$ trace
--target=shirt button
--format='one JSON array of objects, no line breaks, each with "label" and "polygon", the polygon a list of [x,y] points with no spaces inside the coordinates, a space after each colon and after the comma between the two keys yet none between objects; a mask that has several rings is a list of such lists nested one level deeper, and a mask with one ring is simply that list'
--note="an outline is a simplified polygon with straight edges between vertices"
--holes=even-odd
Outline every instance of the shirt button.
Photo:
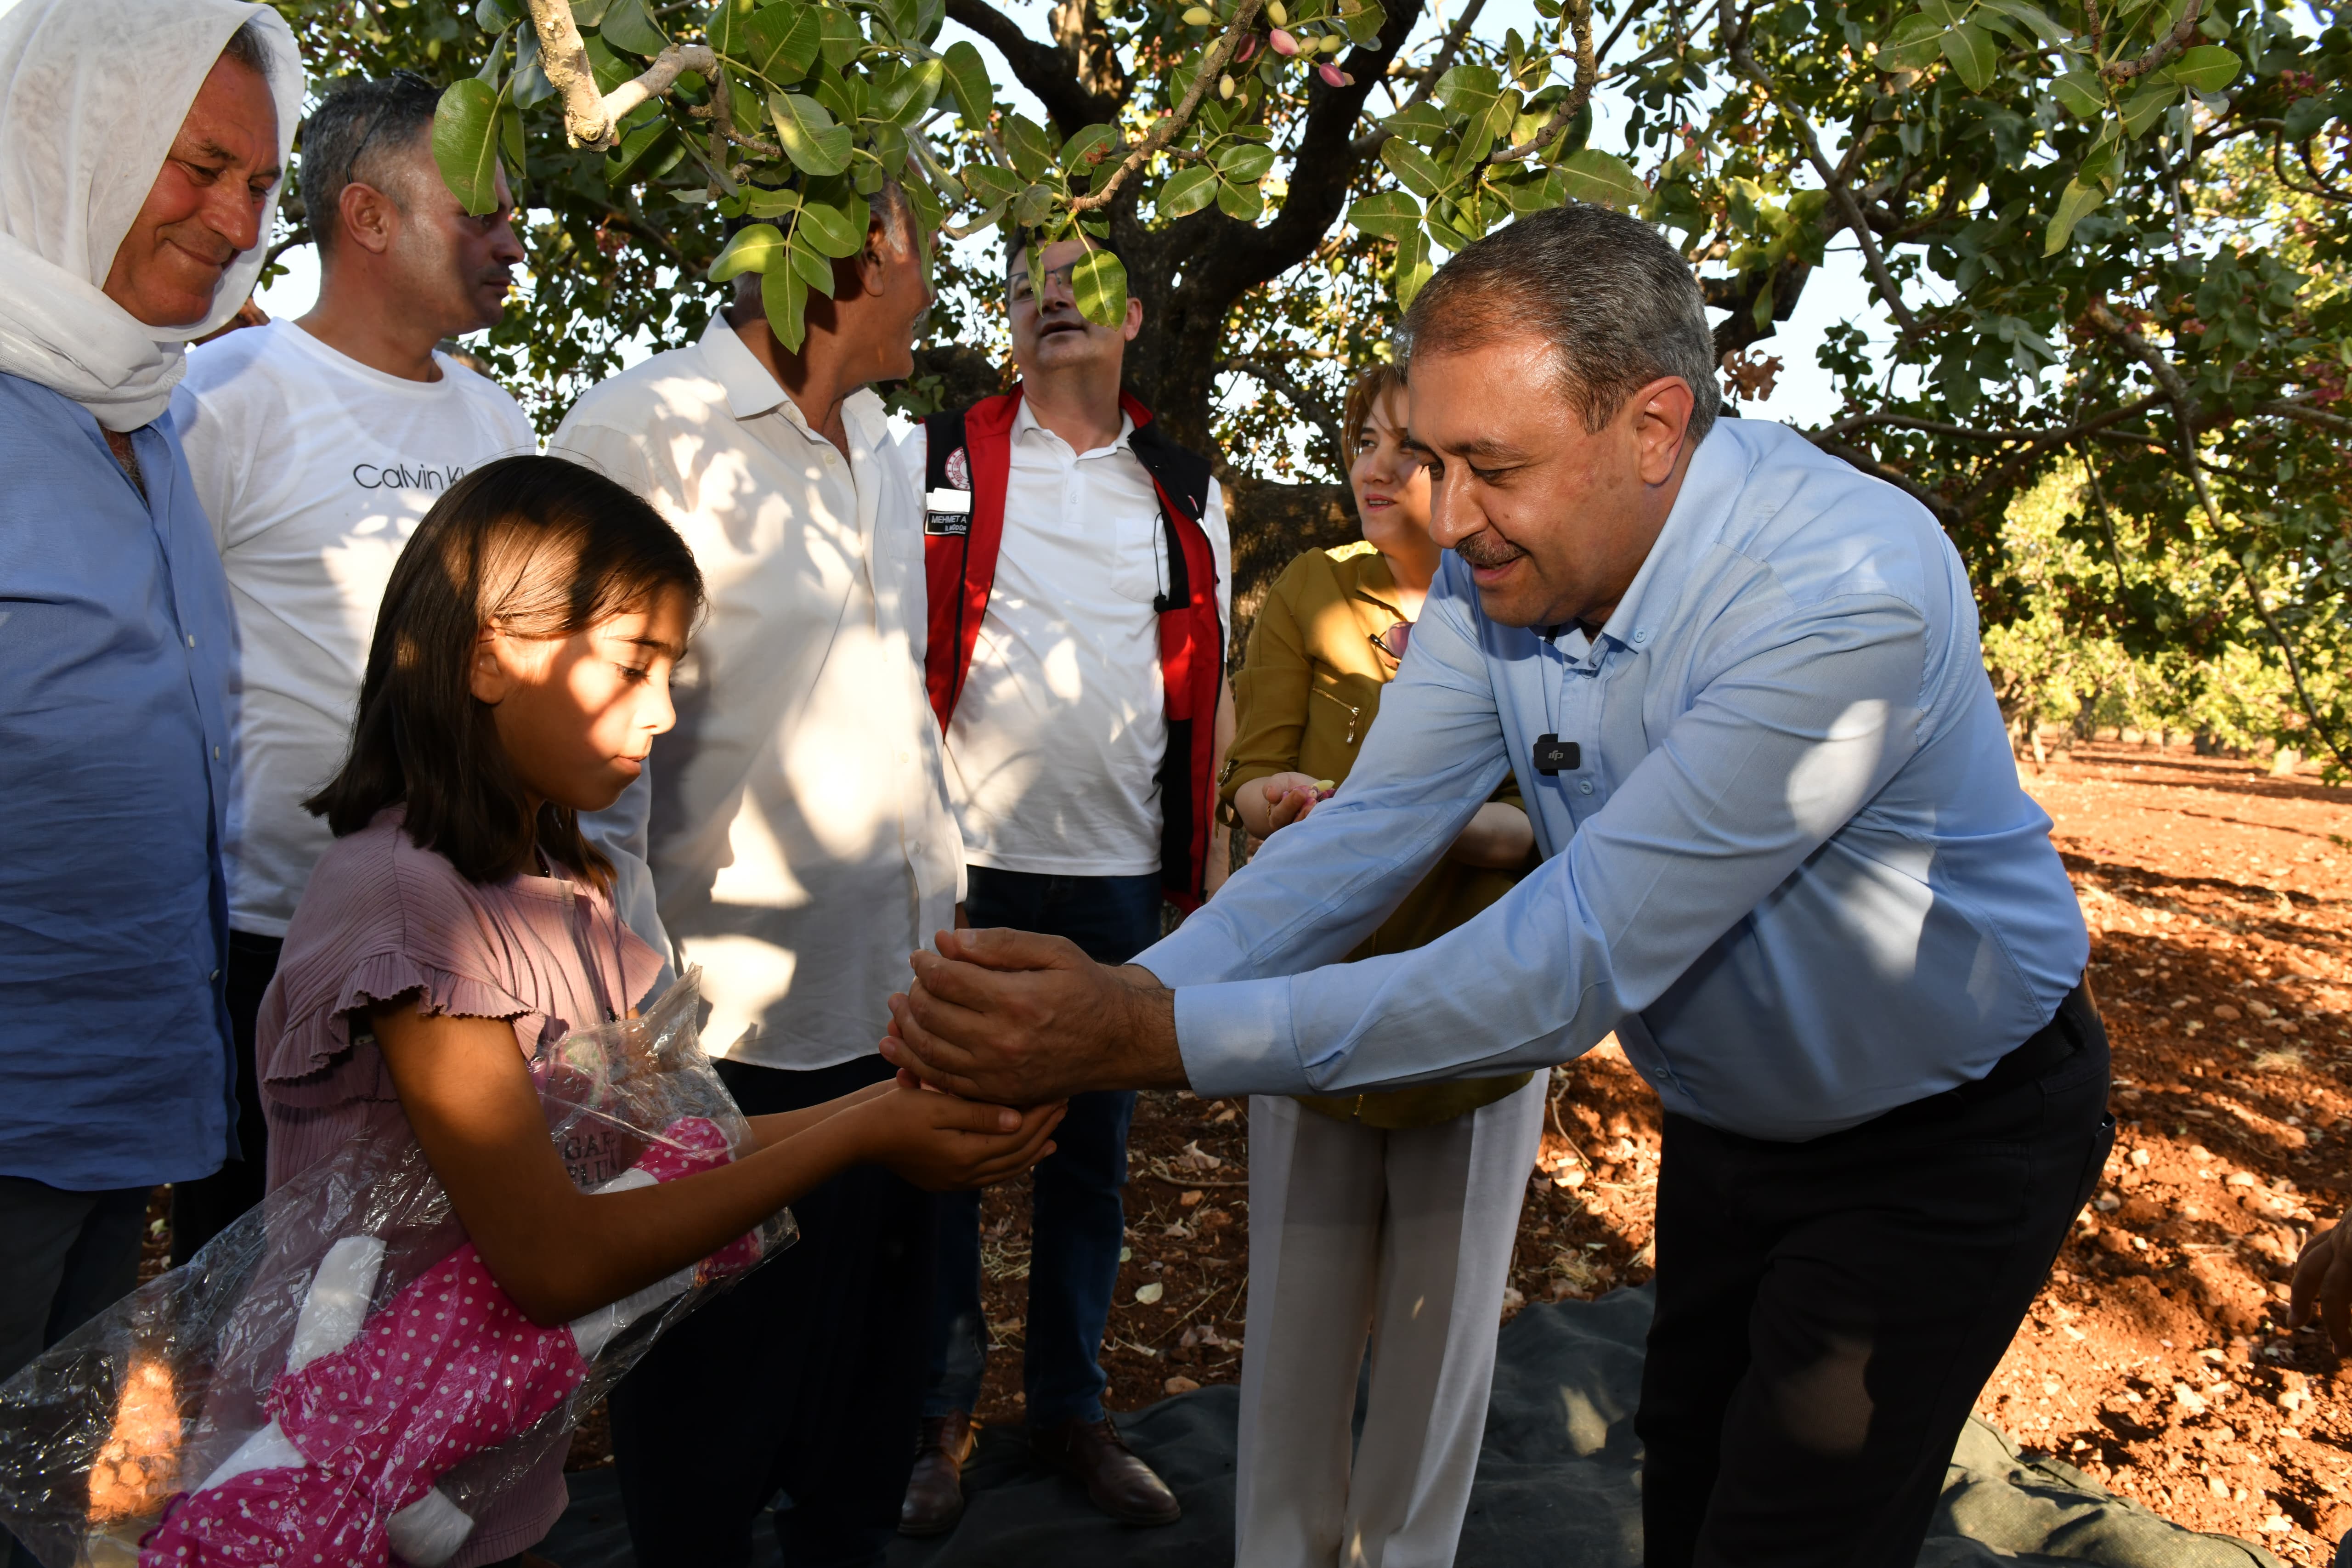
[{"label": "shirt button", "polygon": [[208,978],[208,982],[217,982],[220,978],[221,974],[221,971],[217,968],[209,973]]},{"label": "shirt button", "polygon": [[1580,793],[1589,795],[1594,792],[1594,785],[1591,780],[1585,779],[1579,782],[1579,787]]},{"label": "shirt button", "polygon": [[1637,644],[1646,643],[1648,633],[1646,628],[1637,628],[1633,634],[1633,641]]},{"label": "shirt button", "polygon": [[186,634],[185,638],[186,646],[190,648],[194,648],[196,645],[196,640],[192,634]]},{"label": "shirt button", "polygon": [[222,754],[220,747],[216,745],[212,748],[212,755],[215,760],[219,760]]}]

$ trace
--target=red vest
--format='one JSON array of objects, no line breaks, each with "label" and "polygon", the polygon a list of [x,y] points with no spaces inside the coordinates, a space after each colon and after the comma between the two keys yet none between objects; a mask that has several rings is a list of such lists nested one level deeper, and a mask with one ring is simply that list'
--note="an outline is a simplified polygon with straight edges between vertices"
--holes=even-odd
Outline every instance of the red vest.
[{"label": "red vest", "polygon": [[[1153,480],[1161,509],[1170,587],[1155,599],[1166,710],[1167,749],[1157,776],[1163,817],[1161,875],[1165,896],[1187,912],[1200,904],[1216,804],[1213,764],[1216,715],[1223,673],[1224,632],[1218,606],[1214,556],[1202,523],[1211,479],[1208,461],[1166,439],[1141,404],[1122,393],[1121,406],[1135,426],[1129,447]],[[993,580],[1003,534],[1013,424],[1023,395],[1019,387],[961,411],[943,411],[927,418],[927,489],[971,492],[968,510],[925,505],[925,545],[929,613],[925,684],[944,734],[963,689]]]}]

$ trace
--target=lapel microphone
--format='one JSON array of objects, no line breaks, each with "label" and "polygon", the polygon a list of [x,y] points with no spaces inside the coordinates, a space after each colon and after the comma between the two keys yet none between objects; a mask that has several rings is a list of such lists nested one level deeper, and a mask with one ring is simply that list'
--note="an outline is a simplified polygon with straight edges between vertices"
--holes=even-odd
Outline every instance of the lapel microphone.
[{"label": "lapel microphone", "polygon": [[1577,742],[1562,742],[1556,734],[1543,734],[1534,742],[1532,755],[1534,770],[1540,775],[1554,776],[1563,771],[1575,771],[1580,767],[1580,747]]}]

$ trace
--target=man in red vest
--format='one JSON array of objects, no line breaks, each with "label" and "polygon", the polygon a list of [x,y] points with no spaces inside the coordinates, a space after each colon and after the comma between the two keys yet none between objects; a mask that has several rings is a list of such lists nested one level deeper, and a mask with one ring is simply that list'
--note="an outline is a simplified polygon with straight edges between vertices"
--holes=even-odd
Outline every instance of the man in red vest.
[{"label": "man in red vest", "polygon": [[[933,415],[909,441],[910,468],[922,475],[929,600],[927,689],[945,737],[947,786],[965,844],[970,924],[1055,932],[1104,963],[1121,963],[1160,938],[1163,900],[1188,910],[1201,900],[1213,820],[1217,716],[1223,702],[1230,545],[1222,500],[1206,459],[1172,443],[1121,383],[1124,349],[1142,322],[1136,299],[1118,326],[1089,324],[1076,307],[1071,273],[1093,242],[1035,247],[1018,236],[1010,247],[1007,308],[1020,385],[966,409]],[[1080,1482],[1103,1511],[1132,1524],[1170,1523],[1181,1513],[1176,1495],[1124,1444],[1104,1408],[1099,1350],[1120,1266],[1130,1091],[1077,1096],[1056,1135],[1057,1152],[1037,1167],[1024,1364],[1025,1414],[1037,1461]],[[971,1413],[981,1390],[987,1337],[982,1305],[977,1194],[941,1196],[929,1399],[899,1528],[918,1536],[950,1530],[963,1510],[959,1471],[972,1445]]]}]

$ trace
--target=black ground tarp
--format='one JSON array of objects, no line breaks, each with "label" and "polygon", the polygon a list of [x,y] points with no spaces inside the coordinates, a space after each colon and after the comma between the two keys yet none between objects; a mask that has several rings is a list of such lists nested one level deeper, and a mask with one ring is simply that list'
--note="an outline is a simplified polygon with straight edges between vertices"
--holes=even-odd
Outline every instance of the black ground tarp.
[{"label": "black ground tarp", "polygon": [[[1458,1561],[1462,1568],[1634,1568],[1641,1563],[1638,1448],[1632,1424],[1650,1306],[1647,1292],[1623,1290],[1592,1302],[1529,1307],[1503,1329],[1490,1414]],[[1015,1432],[988,1431],[966,1476],[969,1510],[954,1533],[931,1542],[897,1542],[890,1568],[1220,1568],[1231,1563],[1237,1389],[1221,1385],[1170,1398],[1119,1421],[1130,1442],[1176,1489],[1187,1511],[1177,1524],[1150,1531],[1121,1527],[1095,1513],[1076,1488],[1029,1470]],[[1980,1563],[2083,1563],[2127,1568],[2286,1568],[2278,1558],[2247,1542],[2186,1531],[2108,1493],[2070,1467],[2049,1459],[2025,1463],[1993,1428],[1973,1422],[1957,1447],[1942,1501],[1919,1561],[1923,1568],[1974,1568]],[[608,1468],[571,1477],[572,1508],[541,1552],[566,1568],[635,1568]],[[761,1531],[759,1568],[777,1563],[773,1541]]]}]

